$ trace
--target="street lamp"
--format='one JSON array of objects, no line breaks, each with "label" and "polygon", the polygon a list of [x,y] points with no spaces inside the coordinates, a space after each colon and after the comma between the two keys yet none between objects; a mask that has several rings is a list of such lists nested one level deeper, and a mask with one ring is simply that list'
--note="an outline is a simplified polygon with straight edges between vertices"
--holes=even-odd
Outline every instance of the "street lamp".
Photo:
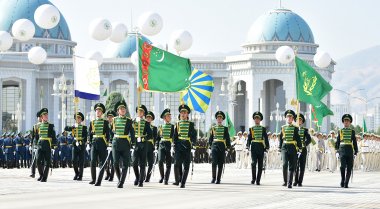
[{"label": "street lamp", "polygon": [[[282,119],[282,118],[279,114],[279,104],[277,101],[276,106],[276,113],[275,117],[276,125],[276,135],[278,132],[278,122],[283,120]],[[270,121],[273,121],[274,117],[273,119],[273,116],[271,111],[270,117]]]},{"label": "street lamp", "polygon": [[[222,79],[221,90],[222,93],[218,94],[221,96],[227,96],[228,98],[228,102],[232,103],[232,105],[237,105],[237,104],[236,100],[235,102],[236,96],[240,96],[244,95],[241,91],[242,89],[241,82],[238,83],[236,88],[233,82],[232,73],[232,67],[230,66],[228,70],[228,73],[229,75],[227,79]],[[227,81],[227,87],[225,84]]]},{"label": "street lamp", "polygon": [[367,117],[367,113],[368,103],[369,103],[374,100],[377,99],[379,99],[380,98],[379,96],[377,97],[373,97],[369,99],[365,98],[358,97],[354,97],[352,98],[357,99],[365,103],[365,113]]},{"label": "street lamp", "polygon": [[195,116],[193,116],[196,121],[197,119],[197,139],[201,138],[200,137],[200,120],[202,119],[202,115],[201,114],[197,112],[197,113],[193,115]]},{"label": "street lamp", "polygon": [[72,96],[73,94],[73,82],[70,82],[70,84],[67,84],[67,80],[63,72],[62,73],[61,77],[57,80],[55,78],[53,85],[53,89],[54,93],[51,95],[55,96],[59,96],[61,99],[61,114],[59,118],[57,119],[61,119],[61,126],[63,132],[65,125],[66,127],[66,118],[67,110],[65,102],[65,100],[68,96]]},{"label": "street lamp", "polygon": [[350,99],[351,95],[353,95],[353,94],[358,92],[361,91],[366,90],[362,88],[349,92],[339,89],[337,89],[335,88],[334,90],[338,91],[347,95],[348,107],[348,112],[351,112]]}]

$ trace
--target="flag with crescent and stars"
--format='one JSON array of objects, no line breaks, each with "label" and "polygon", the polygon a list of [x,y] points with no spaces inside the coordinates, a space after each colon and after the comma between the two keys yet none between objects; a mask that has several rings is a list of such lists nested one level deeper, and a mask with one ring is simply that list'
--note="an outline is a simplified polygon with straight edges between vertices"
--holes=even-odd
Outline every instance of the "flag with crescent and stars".
[{"label": "flag with crescent and stars", "polygon": [[190,84],[189,78],[191,74],[191,64],[189,59],[178,56],[173,54],[169,52],[156,47],[143,40],[139,37],[139,51],[138,49],[139,57],[138,61],[139,71],[139,83],[144,91],[169,92],[177,92],[185,90]]}]

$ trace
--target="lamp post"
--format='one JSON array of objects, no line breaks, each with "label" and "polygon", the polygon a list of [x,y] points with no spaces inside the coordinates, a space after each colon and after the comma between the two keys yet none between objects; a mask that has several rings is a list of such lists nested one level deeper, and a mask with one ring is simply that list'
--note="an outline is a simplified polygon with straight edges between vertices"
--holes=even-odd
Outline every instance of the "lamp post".
[{"label": "lamp post", "polygon": [[350,99],[350,98],[353,94],[358,92],[361,91],[366,90],[362,88],[360,89],[359,89],[349,92],[339,89],[337,89],[335,88],[334,90],[338,91],[347,95],[348,107],[348,112],[351,112]]},{"label": "lamp post", "polygon": [[200,121],[202,117],[200,114],[200,113],[197,112],[194,116],[194,119],[197,120],[197,139],[201,138],[200,137]]},{"label": "lamp post", "polygon": [[65,99],[69,96],[73,95],[72,91],[73,89],[73,82],[70,82],[70,84],[67,84],[67,80],[63,72],[62,73],[61,77],[57,80],[54,80],[53,89],[54,93],[51,95],[55,96],[59,96],[61,99],[61,118],[60,116],[61,122],[61,127],[63,132],[65,125],[66,127],[66,119],[67,111],[66,113],[67,107],[66,109]]},{"label": "lamp post", "polygon": [[352,98],[357,99],[365,103],[365,116],[363,117],[367,117],[368,103],[369,103],[374,100],[377,99],[379,99],[380,97],[378,96],[379,97],[374,97],[367,99],[369,98],[354,97]]},{"label": "lamp post", "polygon": [[[276,125],[276,135],[278,132],[278,125],[279,121],[282,121],[282,118],[279,114],[279,104],[277,101],[276,106],[276,113],[275,117]],[[273,121],[274,117],[273,119],[273,116],[271,111],[270,120],[271,121]]]}]

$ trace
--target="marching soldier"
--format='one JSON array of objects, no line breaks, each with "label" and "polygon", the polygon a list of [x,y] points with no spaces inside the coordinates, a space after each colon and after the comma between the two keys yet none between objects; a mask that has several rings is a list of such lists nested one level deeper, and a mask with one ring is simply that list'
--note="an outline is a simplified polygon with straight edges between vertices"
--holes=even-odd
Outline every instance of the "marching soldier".
[{"label": "marching soldier", "polygon": [[36,114],[37,119],[37,123],[34,125],[33,126],[31,134],[31,147],[30,149],[32,153],[31,173],[30,177],[33,178],[35,178],[36,164],[36,152],[37,142],[36,138],[38,134],[38,128],[41,122],[40,114],[39,110]]},{"label": "marching soldier", "polygon": [[74,116],[74,118],[76,122],[72,128],[72,135],[74,138],[72,154],[73,158],[73,167],[75,174],[73,180],[82,181],[84,168],[84,164],[85,152],[87,136],[88,135],[87,130],[87,126],[83,125],[82,126],[83,119],[84,121],[84,116],[81,112],[77,112]]},{"label": "marching soldier", "polygon": [[[228,131],[228,127],[223,126],[222,123],[224,119],[225,121],[225,115],[222,111],[218,111],[215,115],[216,121],[217,119],[217,124],[211,128],[211,131],[209,139],[209,146],[211,147],[212,163],[212,179],[211,183],[221,184],[220,183],[224,164],[225,166],[226,149],[230,149],[231,145],[229,132]],[[216,174],[216,170],[218,169],[217,176]]]},{"label": "marching soldier", "polygon": [[23,167],[23,162],[25,161],[24,154],[25,151],[23,150],[25,149],[24,144],[24,139],[21,135],[21,132],[17,133],[15,138],[14,139],[14,143],[16,147],[15,148],[15,154],[16,166],[19,170],[20,166]]},{"label": "marching soldier", "polygon": [[[171,156],[171,152],[173,140],[174,132],[174,125],[170,123],[171,121],[171,116],[170,109],[165,109],[162,113],[160,117],[164,120],[164,124],[160,126],[159,131],[159,133],[157,139],[157,147],[158,153],[159,169],[161,178],[158,183],[161,183],[164,181],[164,185],[168,185],[169,175],[170,177],[171,165],[172,158]],[[164,174],[164,161],[166,164],[166,171],[164,176]]]},{"label": "marching soldier", "polygon": [[[252,179],[251,184],[255,184],[260,185],[260,183],[263,167],[264,153],[267,153],[269,148],[269,144],[267,132],[265,127],[261,126],[260,124],[263,119],[263,116],[261,112],[254,112],[252,118],[254,119],[255,125],[249,129],[249,133],[247,143],[247,149],[251,148],[251,157],[252,161],[251,165],[252,173]],[[257,177],[256,175],[256,164],[258,164],[258,168]]]},{"label": "marching soldier", "polygon": [[147,140],[149,142],[146,144],[147,158],[148,168],[146,176],[145,182],[149,182],[152,172],[154,162],[155,158],[155,153],[157,153],[157,152],[154,145],[155,145],[157,137],[157,127],[153,125],[152,126],[152,121],[154,121],[155,117],[154,113],[150,111],[149,110],[146,116],[146,119],[149,124],[152,131],[152,138]]},{"label": "marching soldier", "polygon": [[4,140],[4,146],[5,160],[7,169],[13,168],[13,159],[14,147],[14,143],[12,137],[13,133],[8,132],[5,139]]},{"label": "marching soldier", "polygon": [[[115,117],[113,120],[113,125],[112,129],[114,134],[114,137],[112,141],[112,145],[113,163],[116,175],[119,180],[117,186],[118,188],[122,188],[126,178],[127,172],[128,167],[129,169],[130,161],[130,151],[132,144],[135,140],[135,132],[133,126],[133,122],[130,118],[126,117],[126,109],[127,105],[125,101],[121,100],[115,104],[115,109],[119,116]],[[120,160],[122,163],[122,170],[120,170]]]},{"label": "marching soldier", "polygon": [[300,151],[302,151],[302,144],[300,140],[299,133],[299,129],[292,124],[296,116],[293,110],[287,110],[284,115],[285,115],[287,121],[287,125],[282,126],[279,141],[279,148],[281,151],[283,163],[283,178],[284,182],[283,186],[288,186],[288,188],[292,188],[292,184],[294,172],[296,168],[297,158],[297,154],[300,154]]},{"label": "marching soldier", "polygon": [[[105,106],[101,103],[97,103],[94,107],[96,114],[96,119],[92,121],[89,128],[90,138],[90,142],[92,146],[91,151],[91,176],[92,180],[88,184],[95,184],[95,186],[101,186],[101,182],[104,174],[105,165],[107,157],[107,147],[110,137],[109,122],[102,117],[105,112]],[[97,181],[96,180],[96,170],[97,162],[99,162],[100,169]]]},{"label": "marching soldier", "polygon": [[54,124],[49,123],[48,120],[48,108],[44,108],[40,110],[41,123],[39,125],[36,138],[37,150],[37,168],[40,176],[37,181],[45,182],[48,180],[47,179],[51,162],[51,156],[52,148],[53,150],[52,144],[56,143],[57,139],[56,138],[56,134],[54,128]]},{"label": "marching soldier", "polygon": [[[176,123],[174,135],[175,157],[174,169],[175,179],[175,183],[172,185],[179,185],[181,182],[181,188],[185,188],[185,186],[190,167],[192,146],[196,141],[196,132],[194,127],[194,123],[188,120],[188,116],[191,112],[189,107],[183,104],[179,106],[180,117],[180,121]],[[180,173],[182,169],[183,164],[183,172],[181,176]]]},{"label": "marching soldier", "polygon": [[[106,175],[105,180],[112,181],[113,181],[114,175],[115,169],[114,171],[113,160],[113,155],[111,150],[111,152],[109,155],[110,155],[106,163],[105,170],[106,168]],[[113,124],[113,120],[116,115],[117,115],[115,111],[111,110],[110,110],[108,111],[107,112],[107,119],[109,123],[110,131],[111,129],[112,131]],[[112,147],[113,132],[111,131],[110,132],[110,141],[108,145],[108,147]]]},{"label": "marching soldier", "polygon": [[352,116],[349,114],[344,114],[342,118],[342,121],[344,125],[344,128],[339,131],[335,147],[338,151],[337,155],[340,159],[341,164],[340,168],[341,174],[341,181],[340,186],[346,188],[348,188],[349,179],[350,179],[352,171],[353,166],[354,156],[356,156],[358,152],[358,148],[355,133],[355,131],[349,128],[352,122]]},{"label": "marching soldier", "polygon": [[302,187],[302,185],[305,169],[307,157],[307,151],[306,147],[310,144],[311,140],[311,137],[309,133],[307,128],[303,127],[303,126],[305,122],[305,118],[303,114],[300,114],[299,121],[299,135],[302,145],[302,150],[301,154],[297,160],[297,164],[295,178],[293,186],[298,186]]},{"label": "marching soldier", "polygon": [[[136,107],[136,111],[138,114],[134,121],[134,126],[136,142],[134,151],[133,152],[133,167],[136,179],[135,180],[134,185],[136,186],[143,187],[143,182],[145,179],[145,170],[146,160],[147,152],[146,154],[148,140],[147,142],[147,140],[152,138],[152,131],[150,127],[150,125],[144,118],[148,112],[147,111],[146,107],[143,105],[138,106],[140,107]],[[140,171],[139,169],[140,166]]]}]

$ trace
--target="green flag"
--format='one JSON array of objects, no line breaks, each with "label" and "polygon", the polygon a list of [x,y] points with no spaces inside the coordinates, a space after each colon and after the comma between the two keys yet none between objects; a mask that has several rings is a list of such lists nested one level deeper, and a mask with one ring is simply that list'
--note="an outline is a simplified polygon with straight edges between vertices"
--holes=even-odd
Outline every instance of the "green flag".
[{"label": "green flag", "polygon": [[317,105],[313,105],[312,108],[312,121],[316,122],[317,126],[322,126],[323,119],[324,117],[329,115],[333,115],[333,113],[324,103],[319,101],[319,104]]},{"label": "green flag", "polygon": [[228,113],[226,113],[226,125],[228,128],[229,133],[230,137],[232,137],[236,135],[236,131],[234,126],[230,118]]},{"label": "green flag", "polygon": [[173,54],[159,48],[153,46],[139,38],[139,82],[143,89],[147,91],[170,92],[176,92],[185,90],[190,84],[189,78],[191,74],[191,65],[190,60]]},{"label": "green flag", "polygon": [[365,119],[363,116],[363,133],[367,133],[367,128]]},{"label": "green flag", "polygon": [[105,97],[108,95],[108,93],[107,95],[108,89],[105,89],[105,90],[102,96]]},{"label": "green flag", "polygon": [[297,95],[297,99],[306,103],[312,104],[316,106],[320,104],[317,103],[322,100],[322,98],[326,95],[332,90],[332,86],[315,70],[305,61],[295,56],[296,66],[296,77]]}]

